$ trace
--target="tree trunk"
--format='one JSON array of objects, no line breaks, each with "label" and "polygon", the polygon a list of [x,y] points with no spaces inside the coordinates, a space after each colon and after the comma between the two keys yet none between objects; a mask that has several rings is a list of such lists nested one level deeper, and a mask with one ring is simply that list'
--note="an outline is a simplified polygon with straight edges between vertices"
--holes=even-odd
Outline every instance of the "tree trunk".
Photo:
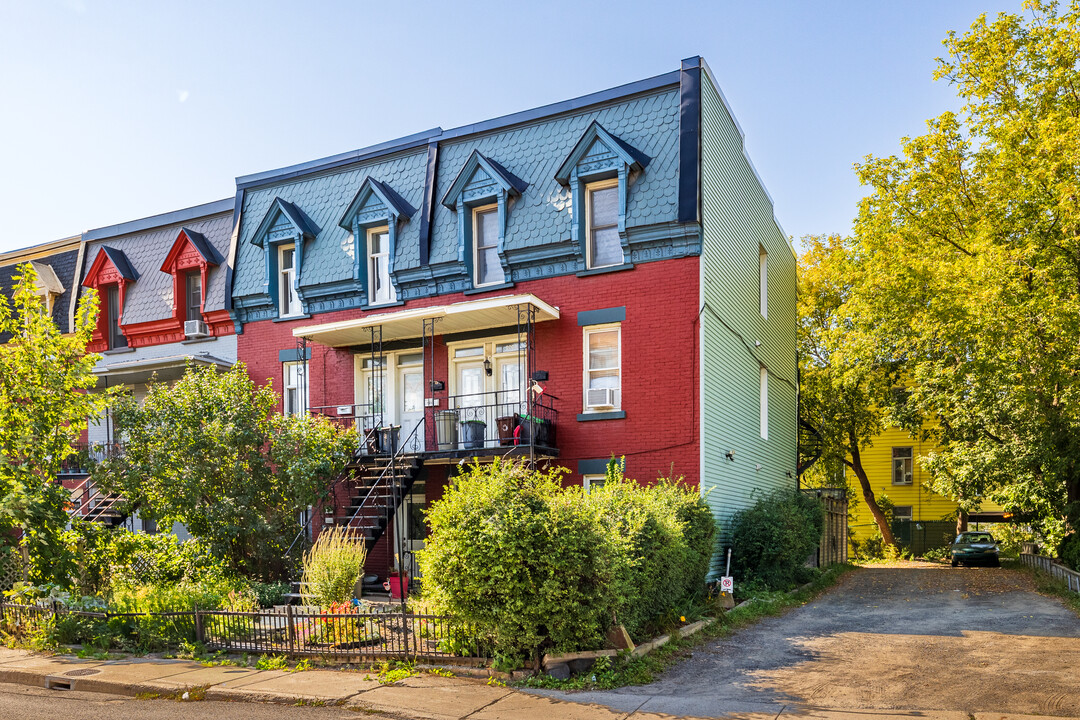
[{"label": "tree trunk", "polygon": [[876,497],[872,489],[868,478],[861,462],[861,455],[857,443],[852,443],[851,450],[851,466],[858,478],[864,499],[873,516],[881,534],[884,542],[887,546],[897,547],[887,518],[876,501]]},{"label": "tree trunk", "polygon": [[967,513],[963,510],[958,510],[956,529],[957,535],[968,530],[968,518]]}]

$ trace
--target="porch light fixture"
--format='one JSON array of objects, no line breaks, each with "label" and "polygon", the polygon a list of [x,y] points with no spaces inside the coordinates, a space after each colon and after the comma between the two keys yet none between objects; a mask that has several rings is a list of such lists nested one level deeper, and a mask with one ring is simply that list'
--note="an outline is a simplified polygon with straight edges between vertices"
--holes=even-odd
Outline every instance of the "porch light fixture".
[{"label": "porch light fixture", "polygon": [[442,381],[434,380],[430,382],[430,387],[432,392],[437,392],[445,390],[445,383]]},{"label": "porch light fixture", "polygon": [[725,453],[725,457],[730,461],[734,461],[734,457],[735,451],[732,449]]},{"label": "porch light fixture", "polygon": [[483,364],[485,373],[487,376],[491,376],[493,371],[492,368],[492,364],[490,358],[485,357]]}]

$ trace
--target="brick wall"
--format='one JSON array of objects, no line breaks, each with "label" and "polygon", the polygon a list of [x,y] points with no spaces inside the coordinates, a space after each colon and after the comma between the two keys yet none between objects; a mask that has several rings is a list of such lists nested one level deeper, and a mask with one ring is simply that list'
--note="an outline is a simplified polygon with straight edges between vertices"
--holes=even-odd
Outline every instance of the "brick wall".
[{"label": "brick wall", "polygon": [[[546,393],[557,398],[559,463],[572,470],[567,482],[580,482],[576,461],[626,455],[628,476],[646,483],[674,474],[696,485],[699,479],[698,426],[698,258],[692,257],[637,265],[633,270],[586,277],[566,276],[517,283],[514,288],[477,296],[445,295],[408,302],[406,308],[433,306],[506,294],[531,293],[560,309],[561,319],[536,324],[536,369],[549,371]],[[577,312],[625,305],[626,319],[622,325],[622,406],[626,419],[580,422],[576,419],[582,408],[583,342]],[[295,348],[293,328],[365,316],[361,310],[347,310],[283,322],[263,321],[246,324],[238,340],[238,354],[256,383],[271,381],[279,392],[283,381],[279,350]],[[311,407],[352,403],[354,399],[353,352],[312,344],[309,368],[309,400]],[[448,381],[448,358],[440,337],[436,347],[436,380]],[[381,312],[401,311],[400,307]]]}]

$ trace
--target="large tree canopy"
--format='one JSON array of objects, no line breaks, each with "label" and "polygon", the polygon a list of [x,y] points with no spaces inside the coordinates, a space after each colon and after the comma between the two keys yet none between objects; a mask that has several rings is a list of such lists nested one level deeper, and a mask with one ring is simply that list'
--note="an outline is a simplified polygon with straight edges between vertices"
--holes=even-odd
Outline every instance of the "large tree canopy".
[{"label": "large tree canopy", "polygon": [[850,239],[833,235],[802,239],[807,248],[798,259],[798,347],[800,378],[800,420],[816,437],[822,461],[832,467],[841,465],[853,471],[863,497],[887,545],[895,545],[887,517],[873,491],[862,461],[862,453],[883,430],[895,376],[895,364],[881,360],[868,344],[868,330],[852,311],[851,298],[863,279],[863,258],[857,254],[857,247]]},{"label": "large tree canopy", "polygon": [[874,333],[868,352],[904,362],[911,383],[905,417],[912,430],[927,418],[942,449],[927,460],[934,491],[959,499],[963,510],[976,509],[984,497],[996,499],[1053,540],[1080,519],[1080,11],[1077,4],[1028,0],[1024,15],[1000,14],[992,22],[982,15],[965,35],[950,34],[936,75],[953,83],[964,104],[960,113],[946,113],[928,122],[927,134],[903,139],[901,156],[867,159],[857,170],[872,192],[862,203],[855,227],[866,269],[851,308]]},{"label": "large tree canopy", "polygon": [[73,334],[63,335],[46,311],[36,285],[37,275],[29,263],[19,267],[10,300],[0,295],[0,334],[8,339],[0,348],[0,541],[19,535],[29,554],[31,581],[65,583],[73,561],[60,536],[67,524],[68,492],[55,480],[65,459],[72,453],[72,445],[86,429],[88,418],[100,415],[109,400],[107,395],[87,392],[97,384],[93,369],[100,356],[85,353],[98,317],[95,293],[89,291],[78,304]]}]

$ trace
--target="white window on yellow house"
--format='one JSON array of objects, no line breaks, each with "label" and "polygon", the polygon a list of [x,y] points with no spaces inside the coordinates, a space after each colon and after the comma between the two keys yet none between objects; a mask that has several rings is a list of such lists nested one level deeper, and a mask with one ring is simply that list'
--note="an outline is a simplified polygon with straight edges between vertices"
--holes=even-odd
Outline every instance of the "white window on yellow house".
[{"label": "white window on yellow house", "polygon": [[892,447],[892,454],[893,476],[892,485],[911,485],[913,477],[913,447]]},{"label": "white window on yellow house", "polygon": [[913,519],[912,506],[894,506],[893,511],[893,519],[896,521],[910,521]]}]

